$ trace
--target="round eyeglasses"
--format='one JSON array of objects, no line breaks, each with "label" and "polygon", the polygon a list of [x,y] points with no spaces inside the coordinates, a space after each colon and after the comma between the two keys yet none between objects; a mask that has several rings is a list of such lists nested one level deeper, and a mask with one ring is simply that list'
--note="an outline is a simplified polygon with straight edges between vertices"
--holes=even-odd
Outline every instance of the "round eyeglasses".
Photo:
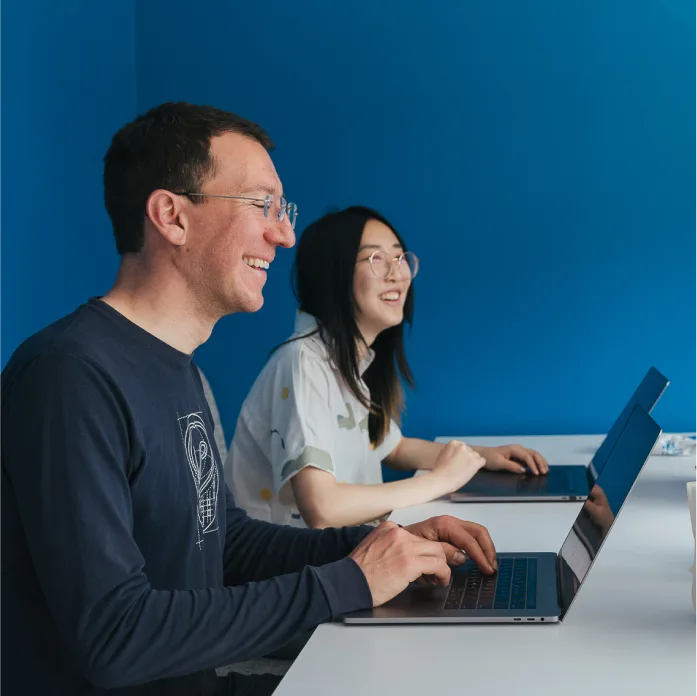
[{"label": "round eyeglasses", "polygon": [[418,272],[419,266],[419,259],[413,252],[407,252],[391,259],[387,253],[378,250],[374,252],[368,257],[359,260],[358,263],[368,262],[374,276],[380,279],[384,279],[388,278],[394,269],[398,278],[409,279],[415,278]]}]

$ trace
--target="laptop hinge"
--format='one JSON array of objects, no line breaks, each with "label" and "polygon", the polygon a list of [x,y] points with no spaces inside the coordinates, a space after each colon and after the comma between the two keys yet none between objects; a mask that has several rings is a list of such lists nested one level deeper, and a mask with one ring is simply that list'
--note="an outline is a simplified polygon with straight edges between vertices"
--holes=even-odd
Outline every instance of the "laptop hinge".
[{"label": "laptop hinge", "polygon": [[562,601],[562,560],[561,551],[559,551],[556,557],[556,578],[557,600],[558,605],[560,613],[560,619],[562,619],[565,612]]}]

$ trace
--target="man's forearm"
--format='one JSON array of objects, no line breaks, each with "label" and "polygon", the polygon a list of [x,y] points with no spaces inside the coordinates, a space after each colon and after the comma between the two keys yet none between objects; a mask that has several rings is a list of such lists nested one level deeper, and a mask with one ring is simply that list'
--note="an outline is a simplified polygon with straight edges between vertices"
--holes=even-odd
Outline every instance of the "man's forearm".
[{"label": "man's forearm", "polygon": [[78,625],[71,645],[79,665],[89,681],[104,688],[124,687],[214,668],[223,664],[251,659],[275,650],[285,644],[300,632],[309,630],[346,612],[371,606],[372,597],[361,570],[350,558],[318,568],[307,567],[301,572],[243,586],[189,591],[160,591],[138,587],[133,582],[116,595],[119,601],[104,602]]},{"label": "man's forearm", "polygon": [[372,527],[351,527],[324,529],[303,529],[251,519],[239,508],[228,509],[228,521],[226,545],[224,553],[224,580],[228,586],[258,581],[284,574],[298,572],[306,566],[319,566],[339,560],[345,557],[372,531]]}]

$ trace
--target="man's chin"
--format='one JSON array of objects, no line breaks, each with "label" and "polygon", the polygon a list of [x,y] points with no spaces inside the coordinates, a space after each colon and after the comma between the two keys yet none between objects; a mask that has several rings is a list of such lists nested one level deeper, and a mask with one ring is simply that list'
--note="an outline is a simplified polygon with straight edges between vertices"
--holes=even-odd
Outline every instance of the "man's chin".
[{"label": "man's chin", "polygon": [[264,303],[263,295],[259,294],[258,296],[250,296],[243,298],[237,298],[227,303],[227,310],[225,314],[227,315],[239,313],[254,313],[260,310]]},{"label": "man's chin", "polygon": [[249,298],[244,307],[238,311],[249,313],[253,313],[259,311],[263,307],[264,301],[264,296],[260,293],[257,297]]}]

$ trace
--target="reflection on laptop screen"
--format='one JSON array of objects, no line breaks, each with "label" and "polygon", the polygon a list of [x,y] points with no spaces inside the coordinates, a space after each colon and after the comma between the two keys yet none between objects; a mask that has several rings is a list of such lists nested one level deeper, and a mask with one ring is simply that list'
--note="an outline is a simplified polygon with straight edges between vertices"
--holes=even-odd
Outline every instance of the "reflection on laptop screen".
[{"label": "reflection on laptop screen", "polygon": [[635,405],[639,405],[646,413],[650,414],[653,408],[669,383],[668,379],[658,371],[655,367],[651,367],[619,416],[609,431],[605,439],[596,452],[591,462],[590,467],[593,477],[597,478],[602,471],[609,456]]},{"label": "reflection on laptop screen", "polygon": [[560,587],[560,604],[562,617],[567,611],[638,476],[660,433],[660,428],[640,406],[635,406],[631,411],[601,474],[593,487],[559,553]]}]

